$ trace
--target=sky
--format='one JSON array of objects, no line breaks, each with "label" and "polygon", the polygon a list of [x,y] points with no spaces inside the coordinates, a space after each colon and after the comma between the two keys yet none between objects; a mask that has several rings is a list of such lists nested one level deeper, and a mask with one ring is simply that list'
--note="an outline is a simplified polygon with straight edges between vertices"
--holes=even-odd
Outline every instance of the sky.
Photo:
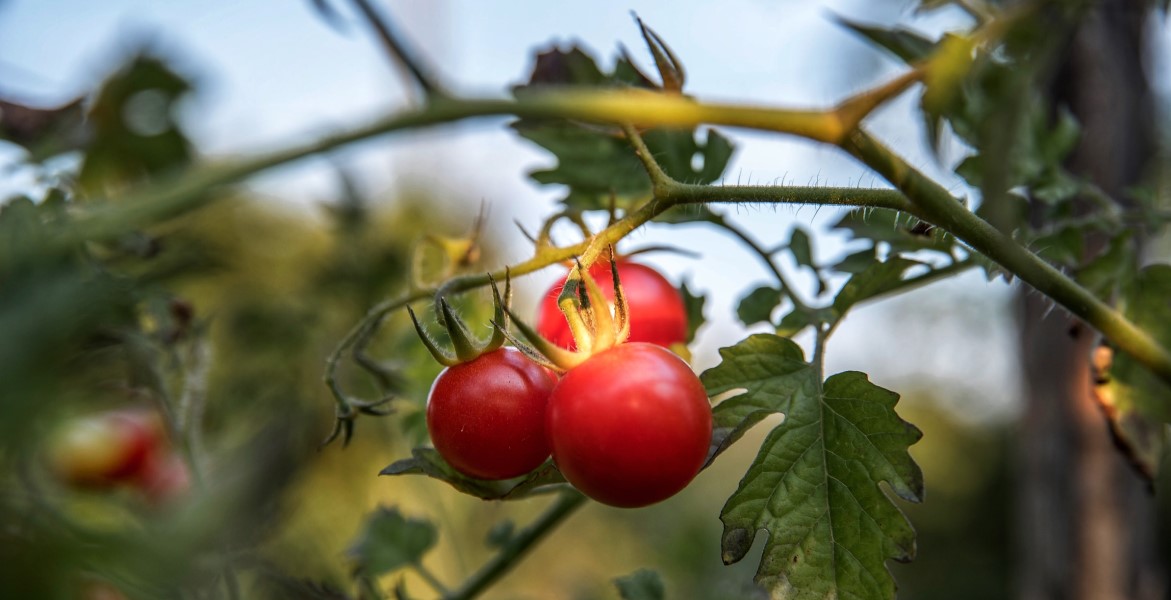
[{"label": "sky", "polygon": [[[197,81],[200,92],[183,108],[182,119],[204,154],[217,157],[247,154],[298,142],[357,125],[411,103],[410,92],[345,0],[331,0],[344,18],[343,32],[326,25],[307,0],[0,0],[0,97],[47,105],[63,102],[93,87],[124,57],[145,46],[174,59],[176,68]],[[877,23],[904,23],[933,36],[966,23],[955,10],[915,17],[912,2],[759,0],[557,3],[529,1],[481,2],[470,0],[376,1],[447,85],[463,95],[500,96],[529,73],[535,48],[580,43],[609,63],[622,43],[645,66],[651,65],[631,15],[632,9],[669,43],[688,69],[687,91],[701,99],[820,109],[899,73],[899,65],[857,39],[834,21],[835,15]],[[915,295],[917,304],[886,302],[858,311],[830,342],[829,370],[861,369],[883,384],[926,373],[944,379],[1012,382],[1011,327],[1004,318],[1009,291],[976,275]],[[553,162],[541,150],[509,133],[504,119],[488,119],[370,142],[337,154],[373,193],[409,182],[455,199],[470,221],[481,198],[492,206],[490,227],[511,228],[514,218],[533,231],[552,210],[558,190],[536,187],[523,174]],[[696,363],[702,369],[717,360],[715,348],[737,342],[746,331],[733,317],[738,296],[769,280],[766,271],[738,246],[698,227],[649,227],[633,236],[634,245],[685,243],[703,248],[702,260],[662,254],[644,258],[676,280],[685,278],[711,294]],[[884,186],[870,171],[835,149],[784,136],[730,130],[738,149],[725,175],[728,182]],[[931,155],[911,115],[916,99],[909,93],[871,119],[867,125],[914,164],[960,195],[967,192],[946,167],[963,157],[963,148],[952,147],[941,162]],[[337,191],[332,162],[312,159],[262,175],[247,185],[293,210],[308,210]],[[810,207],[733,209],[732,217],[768,246],[785,240],[794,223],[820,230],[840,213]],[[953,332],[948,350],[911,354],[906,340],[918,336],[939,339],[940,329]],[[842,237],[820,233],[815,239],[818,258],[828,261],[849,249]],[[518,293],[536,294],[556,278],[551,271],[522,282]],[[997,411],[1010,406],[1017,390],[1007,382],[995,391]],[[19,172],[0,175],[0,194],[28,183]],[[0,166],[16,157],[12,149],[0,147]],[[509,260],[524,259],[524,245],[509,248]]]}]

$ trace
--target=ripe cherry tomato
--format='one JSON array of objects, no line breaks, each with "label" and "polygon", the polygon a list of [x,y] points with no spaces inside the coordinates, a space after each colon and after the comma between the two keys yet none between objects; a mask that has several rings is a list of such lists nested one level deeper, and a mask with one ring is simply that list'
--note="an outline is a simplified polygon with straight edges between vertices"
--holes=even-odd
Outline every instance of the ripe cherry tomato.
[{"label": "ripe cherry tomato", "polygon": [[[688,326],[686,309],[679,291],[665,278],[655,270],[647,266],[619,259],[617,264],[619,277],[628,306],[630,318],[630,331],[629,342],[646,342],[666,347],[686,341]],[[536,325],[539,333],[547,339],[564,348],[574,349],[575,345],[566,320],[556,303],[563,286],[563,282],[554,285],[541,299]],[[606,297],[612,301],[614,297],[614,286],[609,261],[599,260],[590,269],[590,273]]]},{"label": "ripe cherry tomato", "polygon": [[134,479],[138,476],[163,443],[163,427],[156,413],[146,410],[124,410],[87,417],[68,423],[53,440],[49,452],[51,466],[62,480],[72,485],[83,487],[107,487]]},{"label": "ripe cherry tomato", "polygon": [[547,401],[556,381],[555,375],[512,348],[502,348],[483,355],[469,362],[446,368],[436,379],[429,394],[427,409],[427,425],[435,448],[452,467],[468,476],[484,479],[505,479],[525,474],[540,465],[550,454],[544,431]]},{"label": "ripe cherry tomato", "polygon": [[618,507],[641,507],[664,500],[684,488],[696,475],[706,459],[712,432],[712,415],[706,390],[685,361],[662,347],[645,343],[626,343],[601,352],[564,374],[549,399],[547,430],[555,463],[569,482],[594,500]]}]

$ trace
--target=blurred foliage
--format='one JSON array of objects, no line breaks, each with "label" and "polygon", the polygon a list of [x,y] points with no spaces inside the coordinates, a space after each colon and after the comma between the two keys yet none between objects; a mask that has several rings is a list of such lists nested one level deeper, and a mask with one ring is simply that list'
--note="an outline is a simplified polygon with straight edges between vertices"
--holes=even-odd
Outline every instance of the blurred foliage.
[{"label": "blurred foliage", "polygon": [[[358,397],[391,397],[392,416],[360,420],[354,446],[318,449],[333,403],[321,381],[324,358],[369,307],[405,291],[414,275],[498,264],[492,232],[469,244],[474,208],[441,202],[423,190],[401,190],[375,201],[342,169],[338,194],[317,216],[295,215],[273,202],[220,190],[199,210],[94,238],[76,217],[86,210],[104,210],[107,195],[183,167],[198,157],[176,113],[195,85],[157,56],[134,55],[85,101],[47,109],[1,101],[0,135],[25,149],[29,164],[79,151],[79,171],[0,205],[0,576],[5,594],[20,598],[74,598],[94,588],[135,598],[191,597],[352,598],[367,584],[406,597],[428,586],[416,569],[423,564],[442,581],[462,580],[550,502],[538,493],[522,502],[484,502],[456,490],[493,498],[524,496],[560,479],[548,464],[529,479],[488,486],[456,476],[425,449],[424,399],[437,370],[403,314],[392,314],[341,368],[340,386]],[[719,405],[718,463],[679,496],[637,513],[589,505],[487,594],[507,598],[765,598],[751,578],[761,560],[769,577],[798,572],[773,556],[785,524],[757,509],[720,532],[714,516],[729,496],[757,502],[775,490],[738,474],[760,475],[755,449],[787,434],[770,414],[794,408],[746,398]],[[932,487],[932,501],[919,507],[895,503],[874,482],[883,478],[905,499],[921,496],[919,473],[905,450],[917,433],[891,411],[895,396],[853,374],[824,382],[842,397],[809,396],[803,409],[864,396],[876,414],[847,412],[847,425],[888,427],[898,437],[880,450],[897,475],[833,471],[826,463],[809,472],[841,479],[881,510],[879,543],[859,547],[872,568],[885,569],[885,557],[911,554],[903,508],[918,526],[919,560],[894,569],[906,598],[988,598],[1008,595],[1009,530],[1005,431],[980,430],[925,401],[900,403],[925,434],[911,452]],[[1075,270],[1105,296],[1115,292],[1134,257],[1126,241],[1087,259],[1080,244],[1086,231],[1118,232],[1128,217],[1111,214],[1093,224],[1073,219],[1062,202],[1087,188],[1059,168],[1078,130],[1066,116],[1042,114],[1013,71],[1027,55],[974,56],[955,38],[932,42],[906,31],[846,25],[907,61],[943,54],[922,98],[933,138],[945,121],[976,153],[958,169],[990,199],[980,212],[1002,227],[1024,227],[1020,188],[1048,203],[1062,228],[1023,234],[1052,248],[1046,258]],[[839,320],[854,304],[914,284],[910,275],[956,262],[963,250],[946,234],[890,210],[851,211],[836,225],[867,245],[834,264],[816,264],[810,235],[795,228],[783,250],[818,278],[821,297],[829,274],[849,274],[844,288],[814,314],[796,310],[774,319],[787,291],[767,287],[750,291],[739,307],[744,322],[768,321],[782,334]],[[197,472],[190,492],[169,504],[155,505],[128,489],[101,492],[66,488],[44,468],[45,439],[76,416],[142,404],[156,407],[172,427],[173,442]],[[650,192],[650,181],[618,131],[574,123],[519,121],[516,131],[555,154],[560,163],[533,178],[569,187],[564,205],[574,210],[624,209]],[[661,39],[643,27],[662,84],[643,74],[625,53],[608,74],[581,48],[543,52],[526,87],[549,85],[633,86],[681,92],[684,70]],[[732,154],[732,143],[715,131],[645,131],[646,142],[669,175],[688,183],[716,182]],[[745,377],[722,377],[761,340],[751,337],[710,380],[713,387],[739,388]],[[470,322],[483,322],[491,311],[483,294],[466,294],[456,305]],[[1009,104],[1026,127],[1003,129],[997,108]],[[663,220],[712,220],[712,213],[677,211]],[[1158,316],[1148,294],[1131,304],[1138,314]],[[856,444],[846,431],[833,438],[799,444]],[[684,288],[691,314],[702,314],[704,302]],[[757,517],[775,532],[754,545]],[[721,538],[734,559],[750,558],[725,568]],[[778,381],[749,382],[774,394]],[[422,473],[431,477],[376,477],[385,474]],[[1164,290],[1162,275],[1148,287]]]}]

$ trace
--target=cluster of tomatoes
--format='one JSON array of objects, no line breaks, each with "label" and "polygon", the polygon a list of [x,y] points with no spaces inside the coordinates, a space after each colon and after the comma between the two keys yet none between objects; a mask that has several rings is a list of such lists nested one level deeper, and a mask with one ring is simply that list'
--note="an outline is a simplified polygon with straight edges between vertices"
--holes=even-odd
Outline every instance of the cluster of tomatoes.
[{"label": "cluster of tomatoes", "polygon": [[[615,266],[629,317],[629,336],[626,341],[598,351],[560,375],[532,361],[515,348],[500,348],[444,370],[433,384],[427,405],[427,425],[436,450],[456,469],[467,476],[484,479],[505,479],[524,475],[539,466],[550,456],[565,478],[584,494],[604,504],[621,507],[641,507],[664,500],[684,488],[701,469],[709,448],[712,426],[711,409],[704,387],[687,363],[667,347],[684,344],[687,334],[687,313],[678,291],[663,276],[647,266],[620,259]],[[562,348],[573,349],[575,341],[557,302],[563,284],[552,287],[541,301],[536,332]],[[601,260],[589,272],[611,304],[616,298],[610,262]]]},{"label": "cluster of tomatoes", "polygon": [[185,494],[190,487],[190,473],[186,462],[173,451],[168,441],[164,426],[157,412],[145,408],[110,411],[69,421],[56,434],[50,446],[48,459],[55,474],[66,484],[79,489],[108,490],[127,486],[137,490],[148,503],[154,506],[161,506]]}]

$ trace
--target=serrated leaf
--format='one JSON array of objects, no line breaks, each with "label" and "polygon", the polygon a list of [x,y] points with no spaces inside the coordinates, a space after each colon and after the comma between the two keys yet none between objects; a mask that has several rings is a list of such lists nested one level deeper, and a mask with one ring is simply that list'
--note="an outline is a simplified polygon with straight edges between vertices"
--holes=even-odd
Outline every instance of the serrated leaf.
[{"label": "serrated leaf", "polygon": [[935,48],[935,42],[922,36],[915,32],[904,28],[891,29],[863,24],[840,17],[834,19],[841,25],[855,32],[875,45],[888,51],[908,64],[919,61],[931,55]]},{"label": "serrated leaf", "polygon": [[834,318],[839,319],[845,315],[848,310],[856,304],[879,295],[897,290],[904,282],[903,278],[908,269],[923,263],[900,257],[894,257],[884,261],[875,263],[860,273],[852,275],[838,292],[833,303]]},{"label": "serrated leaf", "polygon": [[794,228],[789,241],[789,249],[798,264],[816,270],[816,266],[813,260],[813,252],[811,240],[809,234],[800,226]]},{"label": "serrated leaf", "polygon": [[706,296],[693,294],[688,287],[686,282],[682,282],[678,288],[683,301],[687,318],[687,336],[684,343],[690,344],[693,341],[697,331],[706,322],[703,311],[706,301]]},{"label": "serrated leaf", "polygon": [[416,448],[412,450],[412,457],[395,462],[380,471],[379,475],[391,476],[413,474],[420,474],[445,482],[460,492],[487,500],[513,500],[554,491],[559,484],[565,483],[565,479],[551,462],[547,462],[526,476],[506,480],[492,481],[470,478],[459,473],[444,460],[434,448]]},{"label": "serrated leaf", "polygon": [[396,508],[380,507],[367,517],[357,538],[348,551],[348,555],[355,561],[355,572],[368,576],[375,577],[407,565],[418,563],[422,557],[436,542],[437,532],[433,524],[425,520],[404,517]]},{"label": "serrated leaf", "polygon": [[[774,394],[795,395],[801,389],[807,394],[815,392],[817,378],[810,364],[806,362],[800,346],[790,340],[767,334],[756,334],[734,346],[744,353],[755,351],[762,355],[767,355],[768,367]],[[767,399],[748,394],[742,394],[721,402],[713,408],[713,427],[712,446],[709,452],[708,464],[728,447],[740,439],[747,430],[765,418],[777,412],[776,408]],[[742,388],[736,385],[727,385],[719,375],[730,375],[727,370],[735,366],[728,363],[704,372],[701,377],[710,398]],[[722,357],[728,348],[720,350]]]},{"label": "serrated leaf", "polygon": [[737,317],[747,326],[760,322],[771,322],[771,315],[773,311],[780,303],[782,299],[782,292],[778,289],[767,286],[762,286],[751,291],[740,300],[737,307]]},{"label": "serrated leaf", "polygon": [[759,414],[783,413],[784,421],[769,433],[759,453],[721,513],[724,563],[738,562],[747,554],[759,529],[769,532],[756,581],[766,587],[774,598],[807,599],[846,598],[885,600],[894,597],[895,584],[884,562],[889,559],[910,560],[915,554],[914,530],[906,519],[878,485],[883,481],[902,499],[917,502],[923,495],[922,474],[906,450],[922,436],[918,430],[898,417],[894,410],[898,396],[869,382],[864,373],[848,372],[834,375],[819,386],[819,375],[803,359],[799,347],[782,337],[755,334],[733,347],[721,349],[722,363],[701,376],[710,396],[744,389],[744,392],[716,406],[717,424],[763,418]]},{"label": "serrated leaf", "polygon": [[[1131,460],[1151,479],[1158,471],[1159,463],[1168,440],[1168,425],[1171,421],[1171,409],[1168,402],[1171,397],[1171,387],[1125,353],[1117,352],[1113,357],[1108,383],[1098,387],[1097,392],[1111,421],[1113,431],[1123,444]],[[1165,346],[1171,346],[1171,265],[1159,264],[1146,267],[1124,288],[1123,313]]]},{"label": "serrated leaf", "polygon": [[614,582],[622,599],[627,600],[663,600],[665,596],[665,590],[664,585],[657,572],[647,569],[640,569],[628,575],[616,578]]}]

